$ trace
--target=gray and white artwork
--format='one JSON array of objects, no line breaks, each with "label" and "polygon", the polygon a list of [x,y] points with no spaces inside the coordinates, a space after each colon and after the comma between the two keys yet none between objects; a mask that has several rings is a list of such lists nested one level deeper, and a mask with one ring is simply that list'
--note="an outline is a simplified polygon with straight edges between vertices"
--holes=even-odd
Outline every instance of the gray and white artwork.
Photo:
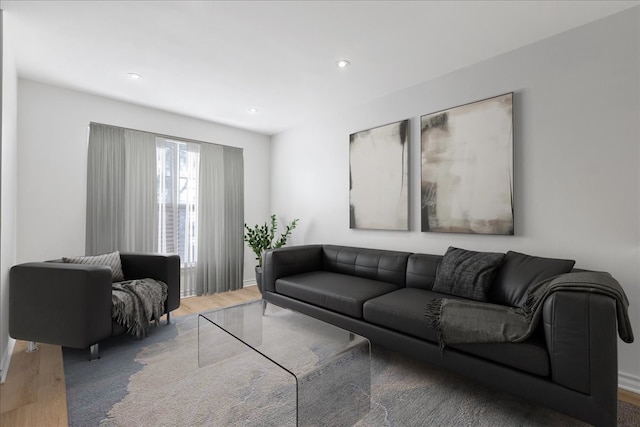
[{"label": "gray and white artwork", "polygon": [[513,195],[513,92],[427,115],[421,117],[421,211],[422,231],[508,235],[514,235]]},{"label": "gray and white artwork", "polygon": [[395,123],[355,133],[350,135],[350,229],[408,230],[408,174],[407,170],[408,160],[408,119]]}]

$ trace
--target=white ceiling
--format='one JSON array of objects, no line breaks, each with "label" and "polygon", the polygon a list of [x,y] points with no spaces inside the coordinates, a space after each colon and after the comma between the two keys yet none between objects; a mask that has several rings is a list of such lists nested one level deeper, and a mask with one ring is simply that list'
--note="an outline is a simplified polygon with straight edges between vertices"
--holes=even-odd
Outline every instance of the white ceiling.
[{"label": "white ceiling", "polygon": [[[26,78],[238,127],[270,135],[286,130],[327,111],[351,107],[431,79],[637,5],[637,1],[243,1],[16,1],[2,0],[5,28],[13,47],[19,76]],[[336,60],[346,58],[353,64],[343,71],[336,67]],[[144,78],[136,82],[126,77],[128,72],[140,73]],[[251,107],[259,109],[258,113],[248,113]]]}]

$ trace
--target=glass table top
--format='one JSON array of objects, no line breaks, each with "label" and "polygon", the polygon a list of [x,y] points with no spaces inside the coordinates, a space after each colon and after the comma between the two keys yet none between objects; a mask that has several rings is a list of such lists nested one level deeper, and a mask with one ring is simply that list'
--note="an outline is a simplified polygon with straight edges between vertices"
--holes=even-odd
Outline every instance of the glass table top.
[{"label": "glass table top", "polygon": [[[271,424],[266,418],[271,413],[266,409],[260,423],[264,425],[279,425],[288,417],[287,425],[352,425],[370,411],[370,343],[366,338],[300,313],[259,300],[243,304],[201,313],[198,319],[198,365],[202,367],[218,364],[230,359],[239,361],[248,351],[270,367],[256,368],[258,362],[246,362],[246,370],[255,369],[252,378],[260,378],[252,386],[252,394],[278,408]],[[236,374],[240,375],[245,368],[235,368]],[[238,381],[238,387],[246,387],[246,382]],[[233,371],[216,375],[234,375]],[[256,392],[256,384],[260,384],[261,390]],[[274,400],[264,396],[274,396]],[[253,410],[263,410],[256,406]]]}]

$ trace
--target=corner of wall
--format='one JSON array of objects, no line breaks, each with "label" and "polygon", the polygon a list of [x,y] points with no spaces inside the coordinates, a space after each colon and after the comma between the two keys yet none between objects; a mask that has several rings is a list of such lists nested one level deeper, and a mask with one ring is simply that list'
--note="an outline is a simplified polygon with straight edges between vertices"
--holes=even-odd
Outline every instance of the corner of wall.
[{"label": "corner of wall", "polygon": [[9,270],[15,263],[16,257],[17,185],[17,72],[6,30],[6,17],[3,12],[0,16],[2,38],[0,42],[2,47],[2,100],[1,117],[2,127],[0,143],[0,195],[2,202],[0,209],[0,355],[0,376],[3,382],[6,375],[12,353],[14,340],[9,337],[8,325],[9,313]]},{"label": "corner of wall", "polygon": [[6,351],[1,355],[0,372],[0,384],[4,384],[6,380],[7,375],[16,340],[10,337],[9,338],[6,348]]}]

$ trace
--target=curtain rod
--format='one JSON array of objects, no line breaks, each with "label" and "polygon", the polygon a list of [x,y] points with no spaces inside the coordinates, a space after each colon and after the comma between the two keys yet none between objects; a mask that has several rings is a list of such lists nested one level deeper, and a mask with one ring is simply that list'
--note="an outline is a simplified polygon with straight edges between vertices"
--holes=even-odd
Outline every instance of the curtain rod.
[{"label": "curtain rod", "polygon": [[149,133],[157,137],[168,139],[177,140],[181,142],[188,142],[202,144],[202,143],[220,146],[221,147],[226,147],[238,149],[243,151],[243,148],[216,143],[191,139],[187,138],[168,135],[136,129],[102,123],[90,121],[90,125],[94,124],[106,126],[139,132]]}]

